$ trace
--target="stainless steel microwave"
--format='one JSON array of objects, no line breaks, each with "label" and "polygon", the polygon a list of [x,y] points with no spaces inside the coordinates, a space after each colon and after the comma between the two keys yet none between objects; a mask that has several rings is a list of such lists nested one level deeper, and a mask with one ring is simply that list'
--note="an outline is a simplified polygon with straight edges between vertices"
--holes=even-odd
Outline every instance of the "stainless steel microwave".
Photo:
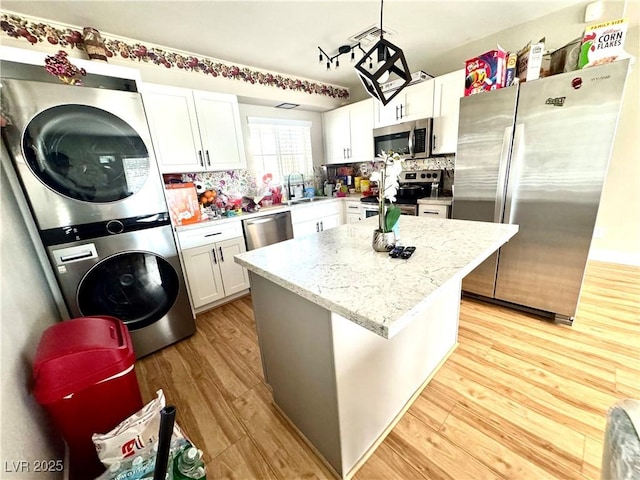
[{"label": "stainless steel microwave", "polygon": [[374,151],[377,156],[381,151],[398,153],[402,159],[421,159],[431,157],[433,118],[425,118],[419,120],[378,128],[373,130],[374,142]]}]

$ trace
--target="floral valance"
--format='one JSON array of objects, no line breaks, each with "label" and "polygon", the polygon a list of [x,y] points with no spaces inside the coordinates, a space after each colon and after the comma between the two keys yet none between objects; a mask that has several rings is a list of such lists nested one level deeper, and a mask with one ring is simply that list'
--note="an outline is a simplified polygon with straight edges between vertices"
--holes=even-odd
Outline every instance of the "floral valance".
[{"label": "floral valance", "polygon": [[[200,73],[211,76],[228,78],[255,84],[342,99],[350,97],[348,89],[255,69],[245,66],[234,65],[210,58],[193,55],[152,45],[146,45],[136,41],[102,34],[108,57],[118,57],[135,62],[149,63],[171,69],[171,68]],[[51,45],[66,49],[74,49],[85,50],[81,26],[79,29],[46,23],[11,13],[2,13],[0,24],[3,33],[12,38],[23,39],[32,45],[46,42]]]}]

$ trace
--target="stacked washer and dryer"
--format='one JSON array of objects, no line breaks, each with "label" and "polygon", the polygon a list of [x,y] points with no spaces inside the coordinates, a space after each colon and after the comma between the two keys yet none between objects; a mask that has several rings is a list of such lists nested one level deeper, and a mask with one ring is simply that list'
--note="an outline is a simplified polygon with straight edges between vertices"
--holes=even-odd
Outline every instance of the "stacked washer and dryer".
[{"label": "stacked washer and dryer", "polygon": [[163,183],[156,163],[141,97],[135,92],[9,79],[2,79],[3,115],[10,123],[2,129],[3,138],[67,309],[71,318],[109,314],[122,320],[129,328],[137,358],[141,357],[194,333],[195,323],[189,301],[163,190]]}]

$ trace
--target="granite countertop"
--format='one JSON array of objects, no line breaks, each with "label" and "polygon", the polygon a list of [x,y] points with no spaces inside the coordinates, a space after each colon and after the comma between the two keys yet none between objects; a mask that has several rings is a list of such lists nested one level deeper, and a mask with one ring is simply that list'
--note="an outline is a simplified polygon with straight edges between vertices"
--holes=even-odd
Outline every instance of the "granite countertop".
[{"label": "granite countertop", "polygon": [[418,199],[418,204],[440,205],[444,205],[451,206],[453,201],[453,196],[439,196],[437,197],[426,197]]},{"label": "granite countertop", "polygon": [[402,216],[400,220],[401,245],[416,245],[416,251],[409,260],[393,259],[386,253],[374,252],[371,246],[373,231],[377,226],[377,218],[373,217],[356,223],[345,225],[316,234],[282,242],[235,256],[236,262],[253,272],[329,310],[335,312],[385,338],[391,338],[418,314],[436,291],[450,281],[459,281],[518,231],[518,226],[491,223],[409,216]]}]

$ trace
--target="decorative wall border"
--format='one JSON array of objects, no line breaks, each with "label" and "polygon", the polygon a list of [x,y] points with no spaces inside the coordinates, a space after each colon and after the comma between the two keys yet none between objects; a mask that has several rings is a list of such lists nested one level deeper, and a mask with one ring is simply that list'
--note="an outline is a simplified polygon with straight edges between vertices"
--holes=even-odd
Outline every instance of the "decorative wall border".
[{"label": "decorative wall border", "polygon": [[[289,77],[279,74],[262,71],[248,67],[225,63],[215,59],[202,56],[197,56],[175,50],[142,44],[133,40],[102,34],[108,57],[117,57],[134,62],[141,62],[219,77],[223,77],[266,86],[341,99],[349,99],[348,89],[311,81]],[[46,42],[51,45],[67,49],[77,49],[85,51],[81,26],[78,30],[71,27],[52,24],[3,11],[0,21],[0,28],[5,35],[17,39],[23,39],[31,45]]]}]

